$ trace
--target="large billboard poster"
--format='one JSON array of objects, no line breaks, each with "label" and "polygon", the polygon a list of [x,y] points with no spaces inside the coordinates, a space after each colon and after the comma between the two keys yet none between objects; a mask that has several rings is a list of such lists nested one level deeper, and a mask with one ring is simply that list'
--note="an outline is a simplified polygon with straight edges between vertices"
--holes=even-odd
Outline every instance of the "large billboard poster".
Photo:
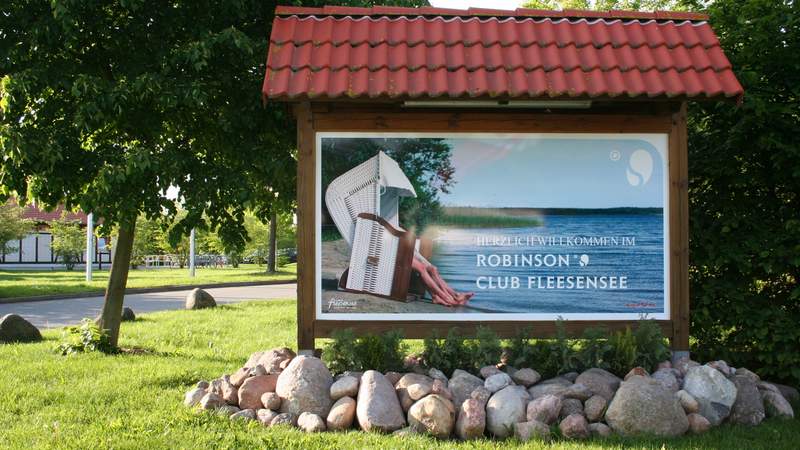
[{"label": "large billboard poster", "polygon": [[318,320],[595,320],[668,319],[667,134],[637,134],[355,133],[317,133],[317,280],[316,311]]}]

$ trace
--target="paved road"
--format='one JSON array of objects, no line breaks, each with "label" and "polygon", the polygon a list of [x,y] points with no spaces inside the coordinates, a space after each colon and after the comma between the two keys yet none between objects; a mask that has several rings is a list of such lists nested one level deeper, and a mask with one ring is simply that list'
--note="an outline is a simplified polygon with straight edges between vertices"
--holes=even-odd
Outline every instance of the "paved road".
[{"label": "paved road", "polygon": [[[8,304],[0,304],[0,317],[10,313],[19,314],[40,328],[54,328],[79,323],[81,319],[87,317],[94,318],[101,312],[104,297],[77,298]],[[215,298],[218,303],[234,303],[246,300],[259,300],[296,298],[296,284],[280,284],[255,286],[214,288],[205,289]],[[131,307],[136,314],[155,311],[183,309],[185,297],[190,289],[179,291],[131,294],[125,296],[125,305]]]}]

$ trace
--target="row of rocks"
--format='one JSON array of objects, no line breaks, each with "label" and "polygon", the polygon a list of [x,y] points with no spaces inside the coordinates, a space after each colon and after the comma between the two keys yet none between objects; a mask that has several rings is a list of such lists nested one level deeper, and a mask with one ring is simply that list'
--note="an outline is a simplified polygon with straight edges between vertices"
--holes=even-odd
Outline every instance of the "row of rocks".
[{"label": "row of rocks", "polygon": [[346,430],[356,426],[362,430],[401,434],[424,433],[440,438],[476,439],[487,435],[499,438],[515,437],[523,441],[550,438],[551,428],[557,426],[562,436],[573,440],[616,433],[627,436],[645,435],[678,436],[687,432],[700,433],[727,420],[732,423],[753,426],[767,417],[791,418],[795,414],[785,396],[797,396],[797,391],[791,388],[761,381],[755,374],[745,369],[733,369],[721,360],[704,365],[685,359],[674,365],[663,361],[652,374],[643,368],[633,368],[624,380],[598,367],[545,380],[534,369],[490,366],[481,369],[480,377],[458,369],[449,378],[439,370],[414,367],[408,373],[368,371],[343,373],[334,378],[321,360],[310,356],[295,356],[290,349],[282,348],[252,355],[244,367],[232,374],[210,382],[202,382],[186,394],[185,404],[226,415],[235,420],[255,420],[266,426],[291,425],[308,432]]}]

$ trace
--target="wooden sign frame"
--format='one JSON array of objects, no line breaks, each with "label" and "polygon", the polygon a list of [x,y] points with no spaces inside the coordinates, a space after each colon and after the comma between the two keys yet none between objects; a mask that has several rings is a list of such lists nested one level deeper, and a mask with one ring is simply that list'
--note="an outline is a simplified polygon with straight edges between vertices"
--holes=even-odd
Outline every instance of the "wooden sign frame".
[{"label": "wooden sign frame", "polygon": [[[293,105],[297,121],[298,167],[297,181],[298,257],[297,322],[298,348],[303,351],[314,350],[316,338],[328,337],[334,330],[351,328],[358,334],[378,334],[391,330],[400,330],[406,338],[426,338],[434,331],[443,336],[451,327],[458,327],[463,334],[470,335],[479,326],[491,327],[500,337],[512,337],[521,329],[530,328],[533,337],[552,337],[556,330],[554,321],[356,321],[318,320],[316,316],[316,191],[317,132],[450,132],[548,133],[668,133],[668,189],[669,301],[670,319],[657,321],[670,340],[675,354],[689,353],[688,219],[688,164],[685,102],[631,102],[597,103],[587,110],[555,109],[551,111],[508,109],[420,109],[404,108],[400,105],[353,102],[304,102]],[[565,321],[565,329],[572,335],[580,334],[585,328],[601,326],[616,330],[635,325],[636,321],[624,320],[598,321],[577,321]]]}]

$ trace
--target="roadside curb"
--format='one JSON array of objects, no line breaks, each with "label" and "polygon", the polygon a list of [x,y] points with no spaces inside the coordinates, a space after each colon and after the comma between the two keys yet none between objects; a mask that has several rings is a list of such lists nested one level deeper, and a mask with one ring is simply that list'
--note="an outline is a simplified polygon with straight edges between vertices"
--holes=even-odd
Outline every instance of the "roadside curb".
[{"label": "roadside curb", "polygon": [[[186,290],[197,288],[206,289],[210,288],[239,287],[266,285],[293,284],[297,282],[297,279],[291,280],[278,280],[237,282],[209,284],[185,285],[175,285],[147,288],[134,288],[126,289],[125,294],[136,294],[158,292],[166,292]],[[103,290],[66,294],[56,294],[26,297],[22,297],[0,298],[0,304],[7,304],[33,302],[68,299],[86,297],[92,297],[103,296],[106,292]]]}]

